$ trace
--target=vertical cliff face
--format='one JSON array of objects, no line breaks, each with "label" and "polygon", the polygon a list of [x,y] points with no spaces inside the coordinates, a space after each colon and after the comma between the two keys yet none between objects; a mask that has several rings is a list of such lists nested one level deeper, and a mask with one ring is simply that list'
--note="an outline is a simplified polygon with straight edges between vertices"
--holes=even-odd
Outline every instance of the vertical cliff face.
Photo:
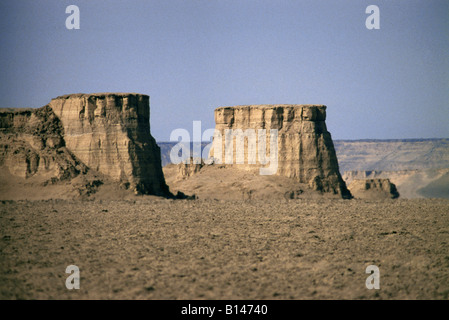
[{"label": "vertical cliff face", "polygon": [[99,94],[74,94],[57,97],[50,102],[49,106],[61,122],[64,132],[65,143],[68,149],[87,166],[110,177],[116,181],[140,194],[149,194],[164,195],[168,194],[168,188],[165,182],[161,167],[160,150],[150,133],[149,116],[149,96],[140,94],[124,93],[101,93]]},{"label": "vertical cliff face", "polygon": [[[331,135],[327,130],[325,122],[326,116],[326,106],[320,105],[249,105],[245,106],[223,107],[215,109],[216,130],[221,133],[222,139],[214,138],[212,153],[214,158],[219,159],[218,161],[225,162],[226,154],[230,147],[226,148],[226,136],[230,131],[234,136],[238,136],[238,129],[241,129],[244,135],[247,129],[252,129],[257,135],[259,129],[266,129],[266,144],[265,151],[268,159],[270,152],[270,140],[270,130],[277,130],[277,169],[275,174],[294,178],[301,183],[308,183],[311,189],[339,194],[346,199],[350,194],[339,172],[338,163]],[[247,166],[250,159],[257,159],[256,165],[261,166],[258,153],[260,139],[256,139],[258,144],[254,145],[245,137],[243,153],[244,163],[241,167]],[[233,163],[238,163],[238,151],[234,141]]]}]

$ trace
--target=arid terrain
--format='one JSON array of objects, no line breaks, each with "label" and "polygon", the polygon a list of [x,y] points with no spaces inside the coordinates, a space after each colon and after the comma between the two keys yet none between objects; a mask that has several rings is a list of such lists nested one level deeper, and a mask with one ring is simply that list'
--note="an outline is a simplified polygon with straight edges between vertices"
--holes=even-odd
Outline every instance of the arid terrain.
[{"label": "arid terrain", "polygon": [[[141,196],[129,201],[82,201],[60,200],[34,201],[1,201],[0,206],[0,299],[449,299],[449,201],[444,199],[418,199],[373,201],[328,199],[259,201],[169,200],[157,197]],[[81,279],[79,290],[69,290],[65,288],[66,267],[72,264],[79,266]],[[377,265],[380,270],[380,290],[368,290],[365,286],[366,275],[365,270],[368,265]]]},{"label": "arid terrain", "polygon": [[[449,299],[449,201],[447,197],[448,169],[448,139],[385,142],[360,141],[340,143],[341,175],[334,145],[325,123],[326,105],[255,105],[219,108],[215,110],[216,127],[224,133],[230,126],[235,129],[274,128],[279,134],[279,160],[276,175],[261,175],[259,165],[221,165],[214,153],[214,164],[195,164],[163,165],[169,145],[158,146],[149,131],[149,96],[131,93],[63,94],[39,109],[0,109],[0,299],[393,299]],[[80,271],[80,289],[68,290],[66,267],[76,265]],[[366,267],[376,265],[380,271],[380,289],[368,290]],[[254,157],[256,148],[248,143],[246,158]],[[220,150],[221,141],[218,137],[213,148]]]}]

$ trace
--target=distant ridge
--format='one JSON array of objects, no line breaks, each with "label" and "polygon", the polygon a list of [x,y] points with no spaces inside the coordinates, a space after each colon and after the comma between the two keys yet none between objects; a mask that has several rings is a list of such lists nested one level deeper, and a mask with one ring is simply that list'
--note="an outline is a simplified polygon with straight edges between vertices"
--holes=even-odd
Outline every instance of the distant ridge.
[{"label": "distant ridge", "polygon": [[[351,171],[387,171],[429,169],[449,168],[449,138],[416,138],[414,139],[370,139],[348,140],[333,140],[337,155],[340,172]],[[161,150],[162,167],[170,163],[170,150],[178,142],[157,142]],[[211,142],[201,142],[202,149]],[[191,143],[191,150],[193,150],[193,143]],[[199,155],[192,155],[198,158]]]},{"label": "distant ridge", "polygon": [[449,168],[449,139],[445,138],[439,139],[395,139],[381,140],[374,139],[352,140],[335,140],[334,143],[341,172],[350,171],[368,171],[372,170],[385,171],[391,171],[425,169]]}]

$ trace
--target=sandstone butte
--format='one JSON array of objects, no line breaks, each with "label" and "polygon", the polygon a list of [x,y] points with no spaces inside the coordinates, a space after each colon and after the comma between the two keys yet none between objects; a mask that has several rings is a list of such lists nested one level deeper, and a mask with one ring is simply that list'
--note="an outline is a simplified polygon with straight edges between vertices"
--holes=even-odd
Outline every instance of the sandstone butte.
[{"label": "sandstone butte", "polygon": [[[340,174],[336,154],[331,136],[327,129],[325,122],[326,118],[326,106],[322,105],[243,105],[245,106],[220,107],[215,110],[216,129],[221,133],[221,153],[216,154],[217,144],[220,140],[214,139],[211,151],[212,157],[223,162],[226,150],[225,145],[225,135],[227,129],[239,129],[243,132],[247,129],[266,129],[267,136],[266,141],[266,152],[267,158],[270,153],[269,133],[271,128],[278,130],[278,166],[276,175],[284,176],[295,179],[299,182],[308,184],[311,189],[327,193],[337,194],[344,198],[351,198],[351,194],[348,190],[345,183]],[[248,155],[252,152],[257,152],[258,148],[248,148],[248,140],[244,139],[244,164],[236,165],[242,168],[254,166],[248,163]],[[233,163],[236,163],[236,152],[233,152]],[[264,167],[258,161],[255,166]],[[234,151],[236,151],[236,143],[234,143]]]},{"label": "sandstone butte", "polygon": [[97,172],[118,183],[126,189],[131,189],[136,194],[170,195],[168,187],[165,182],[161,166],[160,150],[150,132],[149,96],[135,93],[98,93],[94,94],[73,94],[60,96],[51,100],[50,104],[38,109],[1,109],[0,114],[0,166],[6,167],[12,175],[27,178],[40,175],[49,179],[43,185],[73,178],[90,170]]}]

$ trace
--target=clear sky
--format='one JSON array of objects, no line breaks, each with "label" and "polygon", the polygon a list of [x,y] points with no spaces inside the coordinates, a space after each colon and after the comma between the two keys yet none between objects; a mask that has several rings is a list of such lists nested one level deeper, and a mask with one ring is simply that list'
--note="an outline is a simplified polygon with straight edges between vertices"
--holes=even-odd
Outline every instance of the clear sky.
[{"label": "clear sky", "polygon": [[[273,0],[162,0],[128,1],[2,0],[0,4],[1,68],[0,107],[41,107],[57,96],[70,93],[117,92],[136,92],[150,95],[152,135],[159,141],[168,141],[173,129],[184,128],[192,132],[192,120],[202,120],[203,130],[214,127],[213,111],[216,107],[249,104],[324,104],[328,106],[327,126],[334,139],[376,139],[449,137],[449,0],[423,0],[368,1],[360,0],[293,1]],[[65,27],[66,7],[73,4],[80,8],[80,30],[69,30]],[[367,5],[377,5],[380,10],[380,30],[368,30],[365,26]]]}]

